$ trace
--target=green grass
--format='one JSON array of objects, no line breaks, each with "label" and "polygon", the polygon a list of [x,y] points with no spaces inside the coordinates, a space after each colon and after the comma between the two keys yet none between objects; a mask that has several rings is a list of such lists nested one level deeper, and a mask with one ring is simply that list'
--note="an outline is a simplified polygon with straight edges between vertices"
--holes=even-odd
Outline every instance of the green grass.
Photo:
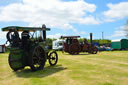
[{"label": "green grass", "polygon": [[58,52],[59,57],[59,61],[57,65],[53,67],[50,67],[47,61],[44,70],[33,72],[28,68],[26,68],[17,72],[13,72],[10,68],[8,64],[8,53],[1,53],[0,56],[0,85],[128,85],[128,51],[115,51],[113,52],[102,52],[95,55],[89,55],[86,53],[82,53],[79,55],[72,55],[66,54],[68,53],[63,54],[60,52]]}]

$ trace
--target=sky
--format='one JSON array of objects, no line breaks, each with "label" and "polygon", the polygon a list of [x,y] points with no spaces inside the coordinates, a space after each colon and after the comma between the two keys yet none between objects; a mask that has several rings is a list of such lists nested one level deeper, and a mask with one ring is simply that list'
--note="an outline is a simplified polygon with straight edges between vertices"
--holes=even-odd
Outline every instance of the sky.
[{"label": "sky", "polygon": [[[127,28],[126,27],[125,25],[128,18],[128,0],[0,0],[0,28],[6,27],[9,26],[22,26],[37,27],[41,27],[43,23],[44,24],[49,28],[51,28],[51,31],[47,32],[47,37],[52,38],[58,38],[62,35],[78,35],[82,37],[83,38],[88,38],[89,40],[89,33],[93,33],[93,39],[102,39],[102,33],[103,31],[104,39],[117,40],[124,38],[125,38],[126,33],[127,32],[123,30]],[[0,44],[4,44],[6,41],[6,33],[1,31],[0,32]]]}]

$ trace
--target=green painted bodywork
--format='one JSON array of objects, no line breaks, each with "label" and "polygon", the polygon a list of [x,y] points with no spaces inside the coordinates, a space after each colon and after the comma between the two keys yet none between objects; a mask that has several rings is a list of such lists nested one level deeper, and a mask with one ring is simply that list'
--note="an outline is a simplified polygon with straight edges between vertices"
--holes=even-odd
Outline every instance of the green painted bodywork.
[{"label": "green painted bodywork", "polygon": [[25,61],[24,63],[25,60],[24,51],[18,48],[10,48],[11,60],[12,58],[13,62],[11,62],[11,64],[13,67],[14,68],[21,68],[25,66]]},{"label": "green painted bodywork", "polygon": [[122,39],[121,42],[121,49],[128,49],[128,39]]},{"label": "green painted bodywork", "polygon": [[113,49],[121,49],[121,45],[120,41],[116,41],[118,42],[112,42],[111,44]]},{"label": "green painted bodywork", "polygon": [[128,39],[121,39],[121,40],[116,42],[112,42],[112,48],[115,49],[128,49]]},{"label": "green painted bodywork", "polygon": [[[14,68],[22,68],[26,66],[29,66],[29,64],[27,60],[29,59],[29,53],[25,51],[24,53],[24,50],[22,50],[18,48],[10,48],[10,54],[12,54],[12,59],[16,61],[12,62],[13,69]],[[48,49],[48,47],[46,43],[45,42],[41,42],[37,44],[33,43],[35,44],[31,44],[31,47],[41,46],[44,50],[46,54],[47,53],[52,49]]]},{"label": "green painted bodywork", "polygon": [[47,44],[48,43],[42,42],[40,42],[39,45],[40,46],[44,49],[46,53],[50,51],[51,49],[50,50]]}]

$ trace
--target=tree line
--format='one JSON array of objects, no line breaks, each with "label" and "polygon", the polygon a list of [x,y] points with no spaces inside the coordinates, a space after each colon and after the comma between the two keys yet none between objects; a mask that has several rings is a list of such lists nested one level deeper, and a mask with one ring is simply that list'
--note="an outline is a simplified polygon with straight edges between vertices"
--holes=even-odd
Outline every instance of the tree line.
[{"label": "tree line", "polygon": [[[95,39],[91,41],[96,42],[100,44],[100,45],[105,44],[110,44],[111,42],[111,40],[107,39]],[[52,38],[54,39],[48,38],[46,39],[46,43],[48,43],[48,45],[52,46],[52,42],[58,39]],[[83,42],[85,38],[82,38],[78,39],[79,43],[82,43]],[[88,39],[87,40],[90,44],[90,39]]]}]

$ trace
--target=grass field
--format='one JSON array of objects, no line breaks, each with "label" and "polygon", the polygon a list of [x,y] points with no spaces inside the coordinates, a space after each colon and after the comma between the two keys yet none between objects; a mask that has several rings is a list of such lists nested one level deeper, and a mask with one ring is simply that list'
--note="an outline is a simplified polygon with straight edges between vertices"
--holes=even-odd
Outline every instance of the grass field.
[{"label": "grass field", "polygon": [[42,70],[35,72],[31,72],[31,70],[27,68],[24,69],[26,70],[22,70],[17,72],[13,72],[10,68],[8,64],[8,53],[1,53],[0,56],[0,85],[128,85],[128,51],[115,51],[113,52],[102,52],[95,55],[89,55],[85,53],[86,54],[75,55],[63,54],[60,52],[58,52],[59,57],[59,61],[57,65],[53,67],[50,67],[47,61],[44,70]]}]

